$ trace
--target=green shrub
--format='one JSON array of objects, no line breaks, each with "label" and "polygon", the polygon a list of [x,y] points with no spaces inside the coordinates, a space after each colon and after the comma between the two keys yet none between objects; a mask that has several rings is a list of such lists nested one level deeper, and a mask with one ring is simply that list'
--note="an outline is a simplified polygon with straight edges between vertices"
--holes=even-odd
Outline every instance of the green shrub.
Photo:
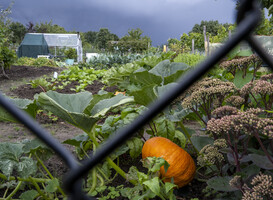
[{"label": "green shrub", "polygon": [[0,47],[0,65],[3,65],[4,69],[9,69],[11,65],[14,61],[16,57],[16,55],[14,51],[9,49],[9,48],[5,46],[1,46],[3,47]]},{"label": "green shrub", "polygon": [[58,67],[57,63],[54,60],[41,57],[42,58],[37,58],[37,59],[29,57],[22,57],[18,59],[17,60],[14,64],[14,65],[23,66],[34,66],[38,67],[45,66],[54,67]]},{"label": "green shrub", "polygon": [[71,59],[72,59],[76,60],[77,58],[77,53],[76,49],[71,48],[67,48],[69,49],[66,49],[64,53],[66,57],[66,58]]},{"label": "green shrub", "polygon": [[184,54],[179,54],[174,60],[174,62],[181,62],[186,64],[190,66],[194,66],[201,62],[203,59],[204,61],[205,56],[198,54],[182,53]]}]

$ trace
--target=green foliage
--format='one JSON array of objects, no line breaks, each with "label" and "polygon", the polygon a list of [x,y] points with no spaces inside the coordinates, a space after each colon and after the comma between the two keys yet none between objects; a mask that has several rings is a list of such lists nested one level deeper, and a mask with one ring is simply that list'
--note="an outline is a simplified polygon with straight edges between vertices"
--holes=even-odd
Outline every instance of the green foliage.
[{"label": "green foliage", "polygon": [[69,48],[64,51],[64,55],[67,57],[65,58],[72,59],[76,60],[77,58],[77,53],[76,49],[72,48]]},{"label": "green foliage", "polygon": [[16,56],[15,52],[14,51],[9,49],[8,47],[4,46],[0,46],[0,65],[4,67],[4,69],[10,69],[10,67],[15,60]]},{"label": "green foliage", "polygon": [[[121,94],[111,98],[109,96],[101,95],[97,95],[93,96],[90,92],[85,92],[74,94],[62,94],[52,91],[46,93],[42,93],[36,97],[38,105],[45,110],[50,111],[57,116],[66,121],[70,123],[88,133],[91,131],[95,123],[98,121],[99,117],[104,116],[106,113],[108,111],[114,107],[133,101],[133,98],[129,97],[126,97]],[[100,96],[104,96],[104,100],[100,99]],[[101,100],[97,102],[97,98]],[[93,104],[94,100],[95,102],[97,103]]]},{"label": "green foliage", "polygon": [[[65,195],[59,185],[59,180],[53,177],[42,161],[48,159],[51,154],[52,156],[51,150],[38,140],[30,140],[24,141],[20,143],[0,143],[0,178],[7,183],[1,185],[1,188],[6,188],[6,191],[12,190],[8,197],[6,193],[3,197],[11,198],[20,190],[25,191],[20,195],[20,199],[37,199],[35,198],[53,199],[59,197],[65,198]],[[45,172],[40,175],[37,173],[42,167]],[[21,188],[22,184],[29,186],[27,187],[22,187]],[[40,188],[40,184],[44,186],[43,188]],[[35,188],[36,190],[30,189]]]},{"label": "green foliage", "polygon": [[145,41],[139,40],[141,41],[136,40],[132,40],[126,41],[128,40],[122,41],[123,40],[116,42],[108,42],[108,50],[113,52],[114,50],[119,51],[123,53],[129,53],[127,52],[134,53],[141,53],[148,50],[149,44],[148,42],[144,40]]},{"label": "green foliage", "polygon": [[39,58],[22,57],[18,58],[13,64],[15,65],[22,66],[31,66],[40,67],[45,66],[54,67],[58,67],[57,62],[54,61],[54,60],[41,57]]},{"label": "green foliage", "polygon": [[206,32],[210,34],[211,36],[215,36],[219,33],[218,31],[221,27],[225,27],[223,28],[228,29],[229,26],[233,24],[227,24],[229,23],[222,24],[218,22],[218,20],[203,21],[203,19],[200,24],[195,24],[194,26],[190,32],[203,34],[203,27],[206,26]]},{"label": "green foliage", "polygon": [[168,59],[157,64],[155,67],[148,71],[144,70],[134,72],[130,77],[130,83],[134,85],[127,85],[126,90],[130,94],[135,97],[136,103],[147,106],[161,96],[165,92],[169,90],[170,88],[174,87],[176,83],[173,83],[179,78],[189,70],[189,66],[183,63],[171,63]]},{"label": "green foliage", "polygon": [[171,38],[167,41],[169,41],[169,46],[172,50],[177,52],[178,53],[184,53],[189,52],[192,48],[192,42],[194,39],[194,48],[195,52],[196,50],[200,52],[204,51],[205,46],[204,41],[205,43],[204,38],[203,27],[206,26],[206,35],[209,36],[210,43],[217,43],[225,41],[228,36],[228,32],[234,30],[234,26],[231,24],[225,23],[227,24],[220,24],[217,20],[215,21],[201,21],[201,24],[195,24],[192,30],[187,34],[188,33],[183,33],[180,38],[180,42],[176,39]]},{"label": "green foliage", "polygon": [[200,54],[193,54],[187,53],[184,53],[180,54],[174,58],[174,62],[179,62],[184,63],[188,65],[193,67],[194,66],[195,66],[205,59],[205,56],[204,56]]},{"label": "green foliage", "polygon": [[[19,108],[23,110],[28,113],[28,114],[34,118],[36,117],[37,107],[37,106],[33,101],[26,99],[10,99],[11,102]],[[0,121],[16,122],[17,124],[17,120],[9,114],[6,110],[1,107],[0,108]]]},{"label": "green foliage", "polygon": [[53,90],[54,84],[52,84],[49,82],[44,78],[38,78],[40,79],[31,80],[30,83],[33,89],[34,88],[40,87],[43,91],[44,92],[51,90]]},{"label": "green foliage", "polygon": [[175,195],[173,194],[173,190],[177,187],[175,184],[171,183],[163,183],[163,182],[158,176],[158,172],[160,169],[160,167],[164,166],[165,170],[167,171],[169,165],[163,158],[149,157],[148,158],[144,160],[143,166],[147,168],[148,170],[147,174],[138,171],[137,167],[132,166],[129,171],[128,176],[130,180],[132,179],[137,181],[139,183],[132,188],[124,188],[120,189],[120,191],[121,195],[130,199],[138,199],[153,198],[157,196],[161,198],[162,199],[168,199],[173,200],[175,199]]},{"label": "green foliage", "polygon": [[96,70],[92,68],[80,67],[75,65],[75,66],[70,67],[65,70],[62,71],[57,78],[58,79],[46,80],[53,86],[52,90],[56,90],[56,89],[64,87],[71,83],[72,81],[77,82],[78,82],[78,84],[75,89],[71,87],[70,90],[78,92],[84,91],[87,86],[92,84],[94,80],[100,79],[103,75],[105,71],[106,70]]},{"label": "green foliage", "polygon": [[0,44],[0,65],[3,70],[5,69],[9,69],[14,60],[16,56],[15,52],[9,48],[11,40],[10,42],[11,33],[9,29],[10,23],[11,23],[9,18],[8,16],[10,15],[11,11],[12,4],[10,4],[10,5],[8,8],[0,10],[0,39],[1,37]]},{"label": "green foliage", "polygon": [[119,50],[119,51],[124,53],[128,52],[133,53],[140,53],[145,51],[148,50],[148,49],[151,44],[151,40],[149,37],[145,36],[141,36],[143,32],[141,29],[137,28],[138,29],[132,29],[128,31],[128,35],[126,35],[119,40],[121,41],[110,42],[108,43],[109,47],[108,47],[111,51],[115,50]]},{"label": "green foliage", "polygon": [[14,44],[19,45],[22,41],[24,37],[27,32],[27,30],[25,26],[19,22],[12,22],[9,26],[9,30],[10,30],[12,34],[11,38],[11,42]]},{"label": "green foliage", "polygon": [[110,31],[106,28],[101,28],[97,34],[96,36],[95,43],[96,47],[101,50],[104,51],[107,49],[107,43],[110,41],[115,41],[119,40],[117,35],[110,33]]},{"label": "green foliage", "polygon": [[[149,73],[148,76],[154,76],[153,74],[148,72],[143,72],[151,69],[154,67],[159,63],[164,60],[169,59],[174,55],[174,52],[169,52],[167,53],[163,53],[159,55],[148,56],[134,62],[123,65],[117,68],[111,68],[105,73],[103,78],[103,82],[108,84],[111,85],[116,85],[122,90],[136,90],[135,86],[136,86],[135,82],[131,83],[131,79],[132,81],[136,79],[137,78],[134,78],[137,73]],[[142,81],[145,81],[146,78],[141,78]],[[158,77],[156,78],[163,79],[159,77]],[[133,76],[134,73],[134,77]]]},{"label": "green foliage", "polygon": [[85,67],[89,68],[100,69],[108,69],[112,67],[116,67],[117,68],[121,66],[119,65],[122,65],[133,62],[144,57],[146,55],[134,54],[129,54],[125,55],[119,54],[101,54],[97,57],[92,57],[88,62]]},{"label": "green foliage", "polygon": [[42,22],[35,24],[34,29],[35,29],[37,33],[67,33],[67,31],[62,27],[56,24],[53,24],[52,20],[48,21],[50,22]]},{"label": "green foliage", "polygon": [[24,151],[23,150],[23,146],[22,144],[2,143],[0,145],[0,170],[4,175],[8,177],[12,175],[15,171],[18,173],[19,177],[26,178],[36,173],[37,169],[36,163],[30,158],[23,155]]},{"label": "green foliage", "polygon": [[84,35],[84,40],[89,43],[92,44],[94,44],[97,36],[97,32],[93,31],[87,31],[89,32],[85,32]]}]

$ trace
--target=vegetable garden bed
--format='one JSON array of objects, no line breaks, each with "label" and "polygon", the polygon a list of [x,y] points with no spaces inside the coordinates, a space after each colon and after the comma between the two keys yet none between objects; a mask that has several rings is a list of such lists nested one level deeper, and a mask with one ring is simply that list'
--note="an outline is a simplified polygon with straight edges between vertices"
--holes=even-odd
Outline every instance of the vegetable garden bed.
[{"label": "vegetable garden bed", "polygon": [[[163,199],[211,199],[215,198],[228,199],[239,199],[250,196],[249,191],[254,191],[256,195],[262,195],[262,191],[255,189],[255,185],[267,185],[262,179],[271,183],[272,169],[272,130],[273,126],[272,105],[273,75],[262,67],[261,60],[250,52],[242,52],[236,50],[228,56],[229,61],[223,62],[205,75],[161,113],[109,156],[85,177],[83,189],[86,193],[105,199]],[[174,61],[175,55],[170,52],[159,57],[147,57],[137,61],[106,70],[95,70],[91,68],[74,66],[58,74],[60,79],[52,79],[53,73],[57,68],[48,69],[43,67],[31,71],[32,67],[23,67],[32,77],[27,77],[28,83],[22,81],[23,76],[6,79],[0,79],[0,90],[13,97],[28,98],[28,100],[12,100],[20,107],[36,118],[51,134],[60,141],[80,160],[88,158],[119,129],[129,124],[147,108],[149,104],[155,100],[175,85],[178,77],[184,75],[194,67]],[[57,198],[62,199],[65,195],[60,186],[62,179],[58,179],[67,169],[57,157],[45,158],[44,162],[39,157],[43,151],[45,157],[50,150],[36,140],[23,141],[23,139],[32,139],[22,125],[1,122],[0,130],[2,133],[0,149],[4,152],[8,149],[16,149],[8,160],[5,153],[0,153],[0,162],[9,162],[10,158],[17,157],[12,163],[13,168],[6,168],[0,163],[3,196],[12,195],[11,191],[15,191],[19,199],[34,199],[41,195],[44,199]],[[166,183],[158,177],[158,172],[163,165],[168,170],[168,163],[160,156],[141,160],[142,146],[148,138],[157,136],[167,138],[187,151],[194,161],[196,172],[192,181],[187,185],[179,189],[171,181]],[[49,76],[35,80],[35,73],[38,69],[46,70]],[[12,121],[12,117],[0,111],[0,118]],[[19,70],[21,67],[12,67],[11,70]],[[266,192],[265,198],[270,197],[271,193]],[[12,88],[8,88],[9,83],[14,83]],[[29,183],[24,189],[22,183]],[[20,142],[15,145],[8,142]],[[191,180],[194,174],[186,179]],[[267,188],[273,187],[268,183]],[[20,167],[29,169],[24,171]],[[17,174],[21,178],[16,180]],[[15,83],[17,78],[20,83]],[[10,175],[11,180],[7,181]]]}]

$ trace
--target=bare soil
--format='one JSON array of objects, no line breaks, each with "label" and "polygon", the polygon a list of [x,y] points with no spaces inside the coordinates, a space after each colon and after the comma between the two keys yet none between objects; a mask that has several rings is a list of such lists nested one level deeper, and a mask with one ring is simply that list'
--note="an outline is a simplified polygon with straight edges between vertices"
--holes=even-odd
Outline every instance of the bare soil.
[{"label": "bare soil", "polygon": [[[0,92],[10,97],[33,99],[34,95],[42,92],[42,88],[32,88],[28,81],[45,76],[52,77],[54,72],[60,72],[62,68],[46,67],[13,66],[5,72],[8,75],[9,79],[8,79],[0,74]],[[41,125],[45,129],[54,137],[61,142],[83,133],[81,130],[59,119],[55,121],[41,114],[37,116],[37,120]],[[34,135],[21,124],[10,123],[4,122],[0,122],[0,142],[18,142],[35,137]],[[206,187],[206,184],[193,179],[193,182],[187,186],[175,191],[178,199],[189,199],[193,198],[206,199],[202,193],[202,189]],[[56,155],[45,163],[55,176],[61,176],[68,171],[68,169],[63,162]],[[139,159],[133,160],[128,156],[124,155],[120,161],[120,165],[126,172],[133,165],[143,169],[142,164]],[[94,83],[85,89],[93,94],[96,94],[104,85],[98,81],[94,81]],[[131,184],[125,182],[123,178],[118,176],[112,183],[112,186],[124,185],[129,186]],[[75,87],[76,82],[73,82],[62,90],[58,90],[58,92],[67,93],[74,93],[70,89],[71,87]],[[190,128],[200,131],[200,127],[194,123],[189,123]],[[110,87],[105,89],[105,91],[114,92],[119,88],[115,87]],[[64,145],[67,149],[73,152],[72,146]],[[125,199],[121,197],[117,199]]]},{"label": "bare soil", "polygon": [[[0,92],[4,93],[7,96],[15,98],[20,98],[33,99],[35,94],[43,93],[43,91],[40,87],[34,88],[29,84],[30,79],[31,80],[37,79],[43,76],[52,77],[54,72],[59,72],[63,69],[59,68],[47,67],[15,66],[11,66],[11,69],[6,70],[6,73],[9,78],[8,80],[5,76],[0,76]],[[36,120],[50,133],[57,139],[61,142],[72,137],[82,133],[81,130],[61,120],[54,121],[46,116],[41,114],[42,115],[38,115]],[[0,122],[0,141],[13,141],[11,142],[21,141],[24,139],[31,137],[30,133],[23,125],[19,124]],[[97,94],[100,89],[105,85],[98,81],[94,81],[94,83],[85,89],[93,94]],[[69,89],[76,86],[78,82],[73,82],[68,85],[62,90],[57,90],[57,92],[64,93],[73,93],[75,92]],[[109,87],[104,90],[110,92],[114,92],[118,87]]]}]

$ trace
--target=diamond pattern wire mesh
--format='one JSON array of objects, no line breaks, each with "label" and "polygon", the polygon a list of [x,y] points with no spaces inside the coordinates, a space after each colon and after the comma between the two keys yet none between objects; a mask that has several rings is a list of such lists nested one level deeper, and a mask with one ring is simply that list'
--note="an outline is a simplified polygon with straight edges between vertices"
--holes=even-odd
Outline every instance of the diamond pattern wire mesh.
[{"label": "diamond pattern wire mesh", "polygon": [[258,24],[261,16],[260,9],[257,0],[243,0],[241,3],[237,16],[237,30],[235,34],[216,52],[202,63],[194,70],[188,74],[181,80],[179,81],[177,86],[167,93],[161,98],[152,104],[146,112],[135,120],[132,124],[119,131],[114,137],[109,138],[106,144],[99,148],[95,155],[89,159],[84,161],[81,166],[78,165],[76,159],[57,141],[36,122],[15,106],[0,94],[0,106],[4,107],[6,110],[22,123],[38,137],[55,151],[65,162],[70,169],[70,171],[66,176],[63,186],[69,195],[69,199],[77,200],[94,199],[86,196],[81,190],[81,178],[85,176],[89,170],[99,163],[108,155],[133,135],[139,129],[159,113],[188,88],[219,61],[240,42],[244,40],[250,45],[269,67],[273,69],[273,61],[271,57],[260,45],[251,34],[252,32]]}]

